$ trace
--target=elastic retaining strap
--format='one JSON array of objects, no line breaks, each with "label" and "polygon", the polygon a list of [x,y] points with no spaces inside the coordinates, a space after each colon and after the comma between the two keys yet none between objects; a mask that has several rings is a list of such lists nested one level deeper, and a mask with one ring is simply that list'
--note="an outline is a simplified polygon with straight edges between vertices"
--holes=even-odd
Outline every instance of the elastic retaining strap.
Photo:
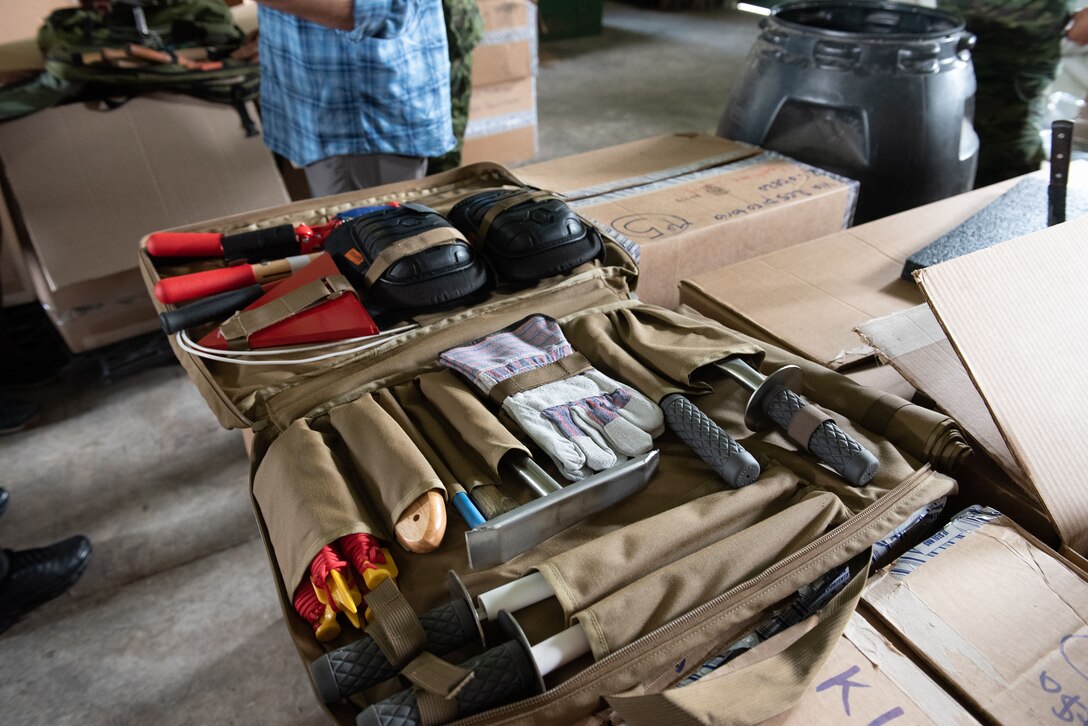
[{"label": "elastic retaining strap", "polygon": [[364,276],[368,286],[373,285],[388,268],[403,258],[431,248],[447,244],[459,240],[467,242],[463,234],[453,227],[443,227],[426,231],[417,235],[397,241],[384,249],[374,260]]},{"label": "elastic retaining strap", "polygon": [[331,275],[316,280],[254,309],[238,311],[220,326],[220,331],[231,350],[245,349],[250,336],[316,305],[338,297],[346,293],[356,294],[352,286],[343,275]]},{"label": "elastic retaining strap", "polygon": [[510,395],[532,389],[550,383],[566,379],[584,372],[592,368],[592,364],[580,353],[575,352],[571,354],[538,368],[519,373],[494,385],[488,393],[489,398],[500,404]]},{"label": "elastic retaining strap", "polygon": [[366,596],[367,603],[374,615],[374,620],[368,627],[366,632],[375,642],[391,664],[399,669],[424,651],[426,644],[426,634],[414,611],[390,577],[386,578]]},{"label": "elastic retaining strap", "polygon": [[816,406],[810,403],[798,411],[790,421],[787,434],[792,440],[807,448],[813,433],[826,421],[831,420],[831,416]]},{"label": "elastic retaining strap", "polygon": [[541,199],[551,199],[556,197],[554,193],[538,190],[524,190],[504,198],[492,206],[483,217],[477,232],[477,240],[482,242],[486,237],[491,226],[498,215],[510,208],[525,202]]}]

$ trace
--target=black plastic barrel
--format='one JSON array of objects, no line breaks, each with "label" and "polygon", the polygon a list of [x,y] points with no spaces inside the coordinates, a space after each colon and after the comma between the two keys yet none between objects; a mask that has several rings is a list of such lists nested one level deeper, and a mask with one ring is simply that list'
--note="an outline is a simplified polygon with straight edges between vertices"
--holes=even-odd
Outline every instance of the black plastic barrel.
[{"label": "black plastic barrel", "polygon": [[761,24],[762,32],[751,51],[719,125],[718,135],[752,143],[861,182],[855,220],[857,224],[967,191],[973,186],[979,143],[972,125],[975,80],[970,51],[975,41],[960,19],[947,13],[903,3],[832,0],[812,0],[775,6]]}]

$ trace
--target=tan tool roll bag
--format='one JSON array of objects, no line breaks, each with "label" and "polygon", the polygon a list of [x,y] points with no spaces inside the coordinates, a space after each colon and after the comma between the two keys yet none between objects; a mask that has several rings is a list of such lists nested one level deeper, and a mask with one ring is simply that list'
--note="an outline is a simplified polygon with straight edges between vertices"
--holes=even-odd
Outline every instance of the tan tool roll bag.
[{"label": "tan tool roll bag", "polygon": [[[534,450],[511,423],[472,435],[474,415],[486,420],[488,409],[461,380],[437,364],[438,354],[540,312],[558,320],[571,345],[598,369],[658,402],[668,393],[683,392],[761,463],[761,478],[743,489],[729,489],[675,434],[667,431],[654,441],[661,454],[658,470],[644,490],[496,567],[474,572],[467,565],[463,520],[450,507],[443,544],[434,552],[416,555],[390,544],[400,572],[396,583],[417,614],[448,601],[447,570],[458,572],[474,595],[534,571],[542,573],[557,596],[516,614],[532,643],[577,622],[582,625],[593,652],[549,675],[545,693],[470,717],[463,723],[601,723],[758,723],[793,706],[835,642],[858,599],[869,567],[870,548],[924,506],[955,491],[950,474],[971,453],[951,420],[700,318],[639,303],[629,292],[637,281],[636,253],[605,235],[606,258],[526,289],[495,292],[482,304],[416,319],[421,326],[366,351],[304,364],[254,368],[194,357],[175,345],[177,356],[223,426],[254,428],[251,476],[253,504],[293,639],[305,663],[362,635],[350,626],[333,642],[321,644],[292,607],[292,594],[318,548],[345,534],[364,531],[391,543],[391,524],[414,498],[429,488],[444,492],[451,476],[470,487],[502,482],[501,459],[510,449]],[[879,473],[867,487],[853,488],[775,430],[752,434],[743,423],[748,394],[712,364],[737,354],[766,374],[786,364],[800,365],[806,377],[804,395],[830,412],[838,424],[880,459]],[[335,211],[389,201],[417,201],[444,213],[463,196],[482,189],[521,186],[513,174],[494,164],[477,164],[423,180],[309,202],[220,220],[191,228],[230,232],[283,223],[316,223]],[[713,655],[755,626],[770,609],[836,566],[851,564],[851,583],[816,615],[690,686],[673,687]],[[360,709],[405,687],[395,679],[328,708],[338,722],[352,724]],[[150,290],[161,274],[143,250],[140,262]],[[455,664],[475,654],[471,649],[446,656]],[[515,485],[503,489],[526,502]],[[533,455],[554,474],[547,456]],[[434,477],[400,475],[418,470]]]}]

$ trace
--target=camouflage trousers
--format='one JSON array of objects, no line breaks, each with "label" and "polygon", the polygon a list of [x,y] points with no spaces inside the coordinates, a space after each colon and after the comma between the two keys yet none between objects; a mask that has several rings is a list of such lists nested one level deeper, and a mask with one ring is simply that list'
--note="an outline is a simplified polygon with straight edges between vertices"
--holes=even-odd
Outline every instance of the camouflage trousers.
[{"label": "camouflage trousers", "polygon": [[456,60],[451,60],[450,69],[451,93],[451,116],[456,145],[443,156],[429,159],[427,173],[431,174],[455,168],[460,165],[465,130],[467,125],[472,82],[472,57],[471,53]]},{"label": "camouflage trousers", "polygon": [[451,116],[456,145],[446,155],[428,160],[428,174],[455,168],[460,165],[465,130],[467,125],[472,82],[472,50],[483,36],[483,20],[475,0],[443,0],[443,8],[449,51],[451,95]]},{"label": "camouflage trousers", "polygon": [[969,22],[967,28],[978,35],[978,43],[973,53],[973,62],[977,84],[974,124],[980,140],[979,160],[975,186],[984,186],[1005,179],[1038,170],[1045,156],[1039,129],[1046,105],[1046,90],[1055,79],[1060,61],[1060,36],[1031,38],[1023,31]]}]

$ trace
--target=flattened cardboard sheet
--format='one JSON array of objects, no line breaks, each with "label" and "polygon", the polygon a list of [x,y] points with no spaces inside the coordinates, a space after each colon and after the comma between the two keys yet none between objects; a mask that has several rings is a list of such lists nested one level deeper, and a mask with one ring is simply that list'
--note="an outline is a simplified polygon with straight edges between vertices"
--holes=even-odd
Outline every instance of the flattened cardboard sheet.
[{"label": "flattened cardboard sheet", "polygon": [[863,593],[863,605],[936,670],[946,685],[996,724],[1040,724],[1083,723],[1088,717],[1088,585],[1081,574],[1027,535],[1008,518],[989,508],[970,508],[941,531],[901,557]]},{"label": "flattened cardboard sheet", "polygon": [[228,105],[211,103],[175,94],[157,94],[134,98],[115,110],[105,111],[70,103],[0,125],[0,158],[15,201],[10,211],[21,219],[51,291],[136,268],[135,241],[151,232],[245,211],[281,205],[289,200],[272,158],[259,136],[246,138],[236,111]]},{"label": "flattened cardboard sheet", "polygon": [[1011,453],[989,411],[929,307],[924,304],[867,322],[856,329],[866,343],[874,348],[880,358],[897,370],[916,388],[931,398],[938,408],[954,418],[975,441],[1021,486],[1030,486],[1025,474]]},{"label": "flattened cardboard sheet", "polygon": [[692,133],[682,133],[645,139],[521,167],[518,171],[519,177],[528,184],[563,194],[569,200],[581,199],[616,190],[645,184],[729,163],[758,154],[760,150],[755,146],[714,136]]},{"label": "flattened cardboard sheet", "polygon": [[919,271],[915,276],[926,298],[989,409],[1014,456],[1034,486],[1066,544],[1084,555],[1088,550],[1088,447],[1085,443],[1085,411],[1088,406],[1088,378],[1085,374],[1088,344],[1088,218],[1081,218]]},{"label": "flattened cardboard sheet", "polygon": [[933,203],[826,236],[765,254],[719,269],[708,269],[681,282],[681,301],[724,323],[837,370],[872,363],[875,352],[854,333],[855,326],[924,302],[915,285],[899,278],[903,263],[912,252],[957,225],[998,197],[1015,182],[1010,181]]}]

